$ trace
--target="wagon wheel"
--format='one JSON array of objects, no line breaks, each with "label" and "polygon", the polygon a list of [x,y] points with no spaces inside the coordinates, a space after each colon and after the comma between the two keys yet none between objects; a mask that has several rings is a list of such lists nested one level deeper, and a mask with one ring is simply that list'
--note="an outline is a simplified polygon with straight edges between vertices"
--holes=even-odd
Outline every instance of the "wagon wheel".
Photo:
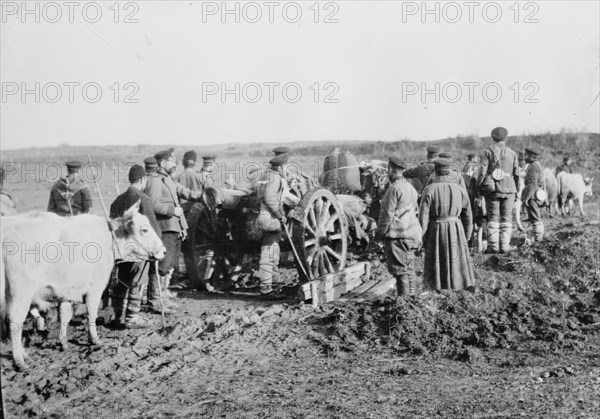
[{"label": "wagon wheel", "polygon": [[184,257],[189,277],[197,289],[202,290],[206,289],[212,278],[218,278],[228,265],[228,259],[236,250],[236,246],[232,246],[228,234],[227,221],[219,216],[215,202],[208,194],[204,194],[203,202],[195,203],[187,215],[188,226],[188,238],[184,243],[184,249],[188,255]]},{"label": "wagon wheel", "polygon": [[312,280],[327,274],[338,272],[345,267],[348,241],[348,229],[346,220],[341,206],[333,193],[325,189],[317,189],[308,192],[302,199],[296,211],[292,227],[292,233],[293,241],[301,261],[295,261],[302,264],[308,276],[306,277],[300,266],[298,270],[302,278],[306,280]]}]

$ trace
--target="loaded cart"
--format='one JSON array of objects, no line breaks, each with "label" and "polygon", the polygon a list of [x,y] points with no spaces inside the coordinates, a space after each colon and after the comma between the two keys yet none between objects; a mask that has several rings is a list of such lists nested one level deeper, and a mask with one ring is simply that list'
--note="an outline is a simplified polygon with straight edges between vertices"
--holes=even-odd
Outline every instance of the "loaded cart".
[{"label": "loaded cart", "polygon": [[[370,230],[374,229],[374,221],[366,216],[367,206],[359,195],[361,188],[359,168],[350,153],[341,153],[336,150],[325,159],[324,170],[318,184],[312,179],[300,174],[287,179],[291,185],[289,195],[284,197],[287,220],[285,241],[281,243],[283,251],[293,251],[300,279],[298,295],[301,300],[310,300],[316,305],[337,299],[369,280],[371,265],[366,261],[347,266],[348,246],[352,244],[358,246],[368,242]],[[190,228],[189,239],[193,245],[192,258],[193,271],[190,276],[195,279],[197,288],[210,288],[211,278],[224,277],[235,282],[240,272],[244,254],[258,248],[263,233],[253,227],[252,219],[259,205],[258,198],[254,185],[255,179],[250,178],[237,185],[235,189],[206,188],[203,202],[195,204],[189,214]],[[345,165],[340,165],[341,157],[342,155]]]}]

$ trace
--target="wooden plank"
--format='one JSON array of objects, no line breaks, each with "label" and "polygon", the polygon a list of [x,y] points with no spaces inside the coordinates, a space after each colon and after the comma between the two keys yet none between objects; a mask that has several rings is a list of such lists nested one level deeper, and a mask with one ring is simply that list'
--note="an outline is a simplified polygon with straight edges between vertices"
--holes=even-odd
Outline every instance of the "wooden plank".
[{"label": "wooden plank", "polygon": [[332,289],[324,291],[324,292],[319,294],[319,300],[321,304],[333,301],[339,299],[342,295],[346,294],[353,289],[363,283],[361,277],[354,277],[349,280],[338,285]]},{"label": "wooden plank", "polygon": [[369,280],[354,289],[349,293],[341,298],[339,299],[343,301],[348,301],[358,297],[379,283],[379,281],[373,280]]},{"label": "wooden plank", "polygon": [[319,305],[319,299],[317,283],[313,281],[313,283],[311,283],[311,290],[312,306],[314,307],[318,307]]},{"label": "wooden plank", "polygon": [[318,288],[318,292],[323,293],[333,289],[337,286],[350,280],[356,278],[361,278],[364,274],[366,281],[370,276],[370,271],[371,267],[369,262],[361,262],[344,269],[337,273],[326,275],[316,280],[301,285],[298,290],[298,298],[302,301],[307,300],[312,298],[312,293],[311,289],[315,283]]}]

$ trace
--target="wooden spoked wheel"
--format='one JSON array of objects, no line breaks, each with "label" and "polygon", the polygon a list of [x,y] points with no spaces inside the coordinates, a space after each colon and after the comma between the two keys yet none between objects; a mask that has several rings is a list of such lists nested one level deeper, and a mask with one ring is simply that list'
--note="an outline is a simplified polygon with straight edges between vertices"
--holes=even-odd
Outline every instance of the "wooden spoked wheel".
[{"label": "wooden spoked wheel", "polygon": [[317,189],[308,192],[302,199],[296,210],[292,225],[292,237],[299,257],[303,266],[298,269],[300,276],[307,280],[313,280],[328,274],[338,272],[345,267],[348,242],[348,228],[343,210],[333,193],[325,189]]}]

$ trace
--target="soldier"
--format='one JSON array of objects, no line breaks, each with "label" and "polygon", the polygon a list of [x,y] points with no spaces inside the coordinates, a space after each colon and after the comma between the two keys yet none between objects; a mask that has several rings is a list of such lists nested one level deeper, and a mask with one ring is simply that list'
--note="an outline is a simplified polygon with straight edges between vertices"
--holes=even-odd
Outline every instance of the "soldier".
[{"label": "soldier", "polygon": [[557,167],[555,174],[557,177],[560,172],[563,172],[572,173],[572,169],[570,165],[571,161],[570,156],[566,154],[563,159],[563,164]]},{"label": "soldier", "polygon": [[419,221],[424,232],[423,239],[423,245],[425,249],[424,272],[424,286],[430,289],[441,290],[445,289],[458,290],[474,285],[475,279],[473,267],[470,258],[467,239],[472,235],[472,217],[470,201],[466,191],[457,185],[456,178],[451,172],[451,162],[441,158],[435,161],[436,180],[424,190],[421,200],[419,215]]},{"label": "soldier", "polygon": [[472,152],[467,154],[467,161],[464,166],[462,170],[462,173],[466,174],[472,177],[475,176],[476,171],[478,166],[474,159],[475,159],[476,155],[477,154]]},{"label": "soldier", "polygon": [[414,187],[403,178],[402,172],[407,166],[404,161],[396,157],[390,157],[388,167],[388,173],[390,184],[382,200],[378,224],[375,237],[376,241],[385,240],[385,251],[389,271],[396,279],[398,295],[404,296],[415,295],[417,291],[417,280],[414,268],[415,252],[421,248],[422,232],[416,214],[418,207],[418,194]]},{"label": "soldier", "polygon": [[216,160],[216,156],[212,154],[203,156],[203,165],[199,172],[203,180],[203,184],[207,187],[214,187],[215,183],[214,175],[217,169]]},{"label": "soldier", "polygon": [[82,165],[79,161],[66,161],[67,172],[67,176],[59,179],[53,186],[51,190],[47,211],[55,213],[62,216],[85,214],[90,212],[92,205],[92,201],[88,187],[83,180],[80,173]]},{"label": "soldier", "polygon": [[282,237],[282,228],[285,224],[286,220],[283,210],[282,198],[286,187],[285,182],[282,176],[285,171],[285,165],[290,157],[286,154],[282,154],[270,160],[270,168],[260,173],[260,177],[257,183],[258,197],[260,201],[260,212],[256,221],[257,226],[263,233],[259,265],[260,293],[265,296],[273,294],[273,274],[279,263],[280,251],[279,242]]},{"label": "soldier", "polygon": [[[155,263],[154,262],[124,262],[117,265],[117,281],[112,291],[112,304],[115,315],[113,326],[119,329],[147,328],[151,325],[151,321],[141,318],[139,314],[142,300],[142,279],[148,274],[149,266]],[[135,165],[130,168],[128,175],[130,186],[125,192],[117,197],[110,207],[110,218],[121,217],[130,208],[138,202],[139,212],[148,218],[152,227],[158,236],[161,237],[161,231],[155,216],[151,200],[143,191],[147,182],[145,170],[141,165]]]},{"label": "soldier", "polygon": [[516,153],[506,146],[507,130],[501,126],[492,130],[491,135],[494,142],[484,153],[482,157],[481,170],[477,180],[478,193],[485,197],[488,220],[487,226],[488,246],[485,253],[504,253],[511,250],[510,243],[512,232],[512,213],[519,183],[519,172],[518,159]]},{"label": "soldier", "polygon": [[[214,186],[212,179],[207,173],[201,173],[195,170],[197,155],[195,151],[189,151],[184,154],[183,160],[184,170],[177,178],[177,182],[186,188],[192,191],[202,193],[206,188]],[[189,279],[194,279],[197,270],[193,256],[193,244],[191,240],[186,240],[182,242],[182,251],[187,273]],[[190,223],[189,214],[194,203],[181,198],[180,202],[187,222]],[[208,289],[210,285],[206,284]]]},{"label": "soldier", "polygon": [[[214,187],[214,183],[212,177],[205,171],[201,171],[199,172],[195,170],[197,155],[195,151],[189,151],[184,154],[183,160],[184,172],[177,176],[176,181],[182,185],[183,187],[196,192],[203,192],[208,187]],[[184,211],[184,214],[190,210],[193,204],[194,203],[181,198],[181,205]]]},{"label": "soldier", "polygon": [[414,168],[408,169],[403,172],[403,177],[410,179],[414,178],[418,178],[420,182],[420,188],[418,188],[419,196],[425,187],[425,186],[430,175],[434,173],[434,161],[438,156],[440,151],[439,147],[435,146],[428,146],[427,149],[427,160]]},{"label": "soldier", "polygon": [[[171,176],[176,170],[177,162],[173,153],[174,148],[159,152],[154,156],[158,164],[157,175],[149,178],[146,188],[146,193],[151,199],[156,217],[162,233],[162,241],[167,250],[166,255],[159,263],[159,270],[158,274],[166,290],[176,263],[178,263],[181,244],[187,237],[187,224],[180,203],[179,198],[197,202],[201,200],[202,194],[188,189],[173,180]],[[157,279],[150,275],[148,289],[151,296],[149,303],[155,312],[159,312],[158,299]]]},{"label": "soldier", "polygon": [[[451,172],[450,176],[453,176],[454,180],[463,188],[468,191],[468,187],[465,183],[463,176],[461,175],[459,166],[457,162],[453,161],[453,155],[447,152],[442,152],[439,154],[439,158],[448,160],[450,163],[450,168]],[[430,184],[434,182],[436,177],[435,172],[432,172],[428,178],[425,187],[429,186]]]},{"label": "soldier", "polygon": [[522,193],[522,202],[526,207],[528,214],[529,220],[532,224],[534,231],[533,241],[542,241],[544,236],[544,226],[540,207],[541,205],[536,198],[536,192],[543,188],[543,169],[541,164],[537,159],[540,151],[531,148],[525,148],[526,153],[525,158],[529,165],[524,179],[525,187]]}]

